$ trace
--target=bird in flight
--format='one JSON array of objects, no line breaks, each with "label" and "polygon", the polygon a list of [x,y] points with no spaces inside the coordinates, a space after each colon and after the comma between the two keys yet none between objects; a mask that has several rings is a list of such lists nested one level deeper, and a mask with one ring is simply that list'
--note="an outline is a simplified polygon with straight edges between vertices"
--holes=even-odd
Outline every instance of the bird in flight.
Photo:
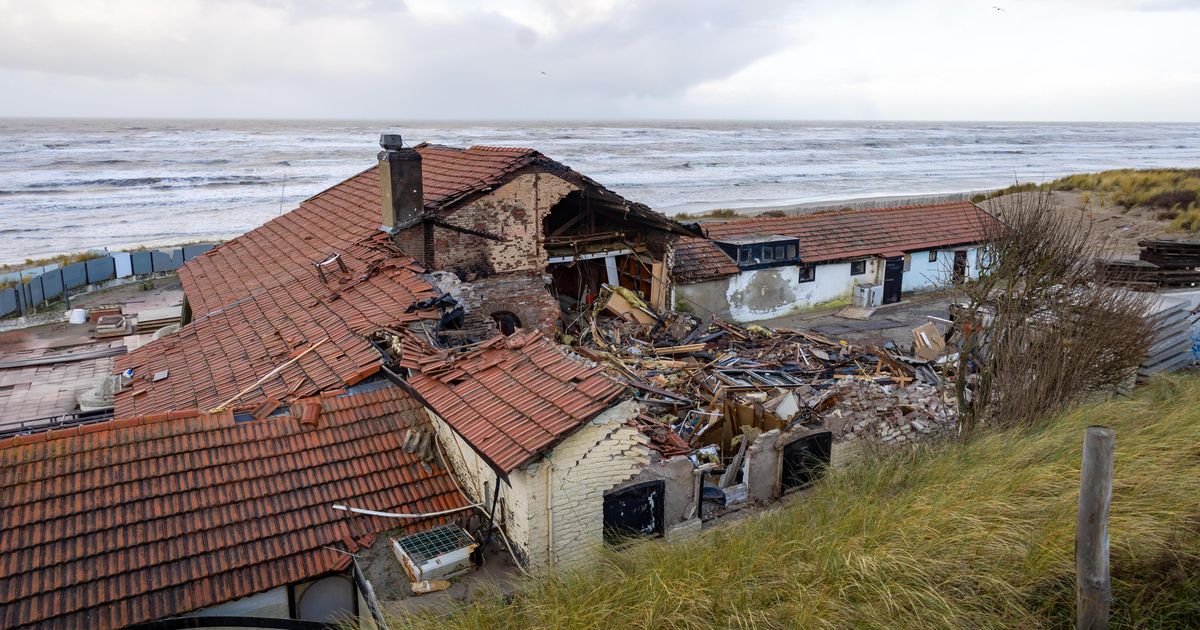
[{"label": "bird in flight", "polygon": [[992,8],[997,11],[1004,11],[1006,10],[1001,7],[992,5]]}]

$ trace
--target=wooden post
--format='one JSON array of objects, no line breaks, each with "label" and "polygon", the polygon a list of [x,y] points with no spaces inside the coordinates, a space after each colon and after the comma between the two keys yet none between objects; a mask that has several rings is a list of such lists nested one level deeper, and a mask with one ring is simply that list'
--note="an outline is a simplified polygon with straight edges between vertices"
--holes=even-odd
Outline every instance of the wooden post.
[{"label": "wooden post", "polygon": [[1086,428],[1080,479],[1080,492],[1075,549],[1076,553],[1076,581],[1077,629],[1082,630],[1103,630],[1107,628],[1111,595],[1109,567],[1109,550],[1108,519],[1112,490],[1115,433],[1113,429],[1101,426],[1091,426]]}]

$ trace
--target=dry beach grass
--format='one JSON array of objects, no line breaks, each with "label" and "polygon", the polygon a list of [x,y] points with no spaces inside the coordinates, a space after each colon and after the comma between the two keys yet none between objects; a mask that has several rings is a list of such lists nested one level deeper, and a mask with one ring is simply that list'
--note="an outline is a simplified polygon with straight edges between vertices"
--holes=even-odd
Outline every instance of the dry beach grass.
[{"label": "dry beach grass", "polygon": [[1114,627],[1197,627],[1200,613],[1200,377],[1161,379],[1129,399],[1082,406],[1037,427],[984,433],[968,441],[903,453],[834,473],[808,493],[785,506],[682,543],[647,542],[616,553],[604,553],[592,566],[530,580],[509,601],[493,595],[439,614],[425,612],[397,619],[397,626],[441,628],[700,628],[727,627],[810,628],[1030,628],[1071,626],[1074,595],[1073,541],[1082,436],[1087,424],[1105,424],[1116,428],[1117,448],[1111,522]]}]

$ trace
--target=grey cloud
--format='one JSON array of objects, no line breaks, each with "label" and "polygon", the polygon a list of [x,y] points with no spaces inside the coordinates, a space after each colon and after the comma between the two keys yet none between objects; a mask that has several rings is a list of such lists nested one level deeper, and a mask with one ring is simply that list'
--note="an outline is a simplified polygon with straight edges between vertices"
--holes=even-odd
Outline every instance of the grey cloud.
[{"label": "grey cloud", "polygon": [[667,98],[701,82],[723,78],[790,43],[784,38],[794,2],[775,0],[754,3],[719,0],[669,0],[627,3],[600,19],[574,20],[555,2],[544,5],[559,27],[549,36],[495,12],[477,11],[452,21],[417,17],[399,0],[328,3],[317,0],[215,0],[193,15],[174,2],[159,22],[136,26],[149,17],[132,15],[129,28],[60,19],[49,3],[7,4],[0,0],[0,11],[16,19],[0,20],[0,68],[120,80],[146,77],[207,84],[228,98],[245,84],[277,84],[279,97],[307,99],[315,116],[478,116],[481,111],[496,116],[592,115],[623,99]]}]

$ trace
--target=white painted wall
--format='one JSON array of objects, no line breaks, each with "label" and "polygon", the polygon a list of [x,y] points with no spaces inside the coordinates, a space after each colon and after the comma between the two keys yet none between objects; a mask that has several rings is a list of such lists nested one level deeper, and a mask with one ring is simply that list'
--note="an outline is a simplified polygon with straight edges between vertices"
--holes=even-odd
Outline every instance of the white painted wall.
[{"label": "white painted wall", "polygon": [[[954,249],[937,250],[937,262],[929,262],[929,250],[924,250],[911,253],[909,271],[904,273],[902,284],[902,292],[916,291],[935,288],[947,285],[950,281],[952,274],[954,255]],[[979,267],[977,259],[978,251],[976,247],[965,248],[967,252],[967,273],[970,278],[978,278]]]},{"label": "white painted wall", "polygon": [[[585,559],[602,543],[603,493],[630,480],[649,464],[651,453],[646,436],[626,422],[638,412],[636,402],[626,400],[606,410],[568,436],[539,461],[509,473],[507,485],[502,483],[500,493],[506,504],[506,535],[532,567],[542,568],[572,564]],[[432,415],[439,440],[454,472],[466,491],[477,497],[483,496],[484,483],[494,490],[495,474],[482,458],[436,415]]]},{"label": "white painted wall", "polygon": [[729,316],[736,321],[748,322],[785,316],[798,310],[811,307],[840,298],[848,297],[854,279],[870,277],[871,270],[860,276],[850,276],[850,262],[816,265],[815,278],[812,282],[799,282],[799,266],[790,266],[744,271],[728,279],[725,294]]},{"label": "white painted wall", "polygon": [[606,492],[630,480],[650,463],[649,439],[635,428],[628,425],[627,420],[638,412],[635,402],[628,400],[607,410],[569,436],[540,462],[527,468],[530,515],[529,527],[531,546],[529,556],[532,565],[542,567],[567,567],[585,561],[603,544],[603,499]]},{"label": "white painted wall", "polygon": [[[449,460],[448,466],[466,492],[477,502],[490,505],[496,484],[496,473],[478,453],[437,415],[427,410],[432,420],[442,451]],[[509,473],[507,483],[501,480],[499,497],[503,499],[504,511],[499,517],[504,523],[506,536],[521,553],[526,555],[530,545],[528,525],[530,519],[528,499],[529,495],[526,470],[518,469]]]},{"label": "white painted wall", "polygon": [[265,591],[239,599],[219,604],[181,615],[187,617],[236,616],[276,618],[289,619],[289,610],[288,595],[286,585]]}]

